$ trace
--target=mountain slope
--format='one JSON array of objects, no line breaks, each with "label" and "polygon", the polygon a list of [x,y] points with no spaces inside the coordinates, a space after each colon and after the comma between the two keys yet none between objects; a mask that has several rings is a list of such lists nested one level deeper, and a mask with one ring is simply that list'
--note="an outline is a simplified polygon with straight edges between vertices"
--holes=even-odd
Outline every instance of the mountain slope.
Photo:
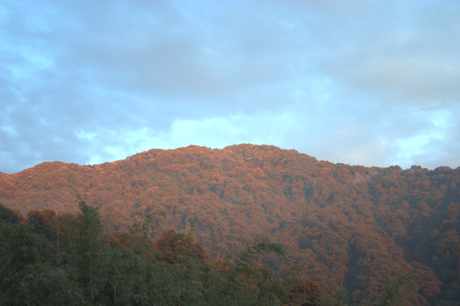
[{"label": "mountain slope", "polygon": [[[102,203],[101,211],[107,231],[126,230],[137,214],[162,210],[173,212],[164,222],[163,228],[177,229],[186,225],[188,219],[196,218],[198,242],[214,257],[223,256],[231,251],[228,245],[242,238],[250,240],[257,235],[268,236],[274,241],[281,242],[291,255],[291,260],[302,267],[304,276],[315,277],[324,284],[329,293],[344,288],[357,300],[362,300],[381,289],[382,283],[398,276],[400,270],[408,271],[417,267],[424,271],[416,281],[406,286],[402,294],[409,305],[422,305],[427,302],[448,304],[460,298],[459,266],[460,248],[458,215],[460,211],[460,168],[454,169],[443,167],[430,171],[416,166],[404,171],[396,166],[385,168],[354,166],[319,161],[307,155],[274,147],[243,144],[216,150],[194,146],[172,150],[149,150],[120,161],[91,166],[55,162],[45,163],[12,175],[0,174],[0,202],[24,213],[31,209],[50,208],[61,212],[75,210],[73,197],[66,186],[71,184],[81,191],[86,187],[89,200]],[[269,257],[266,261],[273,265],[279,264]],[[283,271],[290,267],[280,264],[279,269]]]}]

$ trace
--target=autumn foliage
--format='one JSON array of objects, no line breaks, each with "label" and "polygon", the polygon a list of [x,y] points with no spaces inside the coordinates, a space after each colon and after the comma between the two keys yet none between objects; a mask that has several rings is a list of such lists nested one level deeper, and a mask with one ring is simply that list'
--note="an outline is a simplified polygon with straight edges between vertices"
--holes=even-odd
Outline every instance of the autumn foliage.
[{"label": "autumn foliage", "polygon": [[[272,241],[281,243],[288,252],[290,261],[301,267],[299,277],[316,279],[326,294],[344,290],[354,301],[364,301],[383,290],[384,283],[397,277],[401,271],[409,272],[416,268],[422,272],[400,292],[406,305],[448,304],[460,299],[460,226],[458,220],[460,212],[460,168],[440,167],[431,171],[417,166],[404,170],[397,166],[385,168],[354,166],[324,162],[292,150],[283,150],[273,146],[260,146],[244,144],[227,147],[221,150],[193,146],[171,150],[149,150],[120,161],[89,166],[56,162],[47,162],[11,175],[0,173],[0,200],[5,206],[44,220],[50,217],[49,212],[39,216],[35,211],[52,210],[62,213],[76,211],[75,201],[67,186],[72,185],[82,193],[86,190],[89,202],[101,202],[100,212],[103,217],[105,230],[122,244],[123,234],[115,234],[121,231],[127,232],[135,219],[142,214],[158,211],[170,211],[161,227],[183,233],[190,219],[195,219],[197,230],[193,236],[205,252],[215,259],[223,258],[232,251],[230,243],[241,249],[240,239],[252,240],[256,236],[269,236]],[[278,257],[269,255],[263,261],[281,273],[288,271],[291,264],[279,261]],[[163,251],[181,246],[179,242],[174,246],[161,246]],[[182,244],[187,242],[187,237],[183,236]]]}]

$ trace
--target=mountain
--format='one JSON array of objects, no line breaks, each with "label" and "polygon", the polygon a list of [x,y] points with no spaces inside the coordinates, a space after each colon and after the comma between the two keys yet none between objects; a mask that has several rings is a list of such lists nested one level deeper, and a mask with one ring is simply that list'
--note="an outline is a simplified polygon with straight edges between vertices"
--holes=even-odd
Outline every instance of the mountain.
[{"label": "mountain", "polygon": [[[89,166],[56,162],[47,162],[14,174],[0,173],[0,202],[25,214],[30,210],[52,209],[59,212],[76,211],[75,200],[67,185],[71,185],[81,192],[85,190],[89,201],[100,203],[106,231],[127,230],[138,215],[158,211],[170,212],[162,224],[163,229],[179,230],[188,224],[188,220],[196,218],[196,239],[213,258],[223,257],[231,251],[230,243],[237,243],[243,239],[252,240],[259,235],[281,243],[289,253],[291,261],[302,268],[301,276],[317,278],[330,294],[340,289],[346,290],[355,301],[361,301],[380,291],[385,282],[397,278],[401,271],[421,270],[416,279],[401,290],[406,305],[454,305],[460,298],[460,224],[457,219],[460,213],[460,168],[440,167],[432,171],[417,166],[404,170],[397,166],[386,168],[355,166],[320,161],[294,150],[284,150],[276,147],[241,144],[227,147],[221,150],[195,146],[170,150],[151,150],[137,154],[120,161]],[[267,257],[266,263],[282,272],[290,268],[289,264],[280,263],[273,257]]]}]

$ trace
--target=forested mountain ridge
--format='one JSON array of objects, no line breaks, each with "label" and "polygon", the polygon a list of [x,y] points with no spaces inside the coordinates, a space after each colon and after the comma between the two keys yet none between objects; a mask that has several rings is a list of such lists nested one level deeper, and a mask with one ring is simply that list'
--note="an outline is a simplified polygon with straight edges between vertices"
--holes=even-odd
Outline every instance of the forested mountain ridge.
[{"label": "forested mountain ridge", "polygon": [[[71,185],[82,191],[86,187],[89,200],[102,203],[101,211],[107,231],[127,230],[135,216],[144,212],[163,210],[175,213],[165,220],[163,227],[177,230],[191,218],[197,217],[197,240],[215,259],[229,253],[229,244],[242,237],[250,240],[257,235],[269,236],[272,241],[279,242],[287,249],[293,262],[302,266],[305,277],[314,277],[324,284],[327,292],[333,292],[340,288],[347,290],[357,302],[378,292],[385,281],[396,278],[401,270],[407,271],[418,268],[424,271],[416,281],[403,288],[402,295],[407,305],[454,305],[460,298],[460,227],[457,219],[460,212],[460,168],[441,167],[432,171],[415,166],[405,171],[396,166],[385,168],[354,166],[324,162],[292,150],[283,150],[273,146],[259,146],[244,144],[217,150],[194,146],[172,150],[149,150],[120,161],[91,166],[55,162],[43,163],[15,174],[0,174],[0,203],[24,213],[32,209],[53,209],[60,212],[77,210],[67,187]],[[281,262],[278,269],[285,270],[289,267]]]}]

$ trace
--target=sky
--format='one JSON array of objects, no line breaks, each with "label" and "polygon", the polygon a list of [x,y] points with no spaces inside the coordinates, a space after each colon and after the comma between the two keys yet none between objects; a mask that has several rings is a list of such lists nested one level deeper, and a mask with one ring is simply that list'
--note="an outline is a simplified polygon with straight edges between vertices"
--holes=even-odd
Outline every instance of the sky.
[{"label": "sky", "polygon": [[402,0],[240,1],[134,1],[82,0],[76,1],[0,0],[0,172],[15,173],[46,161],[58,161],[82,164],[95,164],[123,159],[136,153],[152,149],[170,149],[195,145],[217,148],[243,143],[275,145],[283,149],[293,149],[322,160],[345,164],[384,167],[398,165],[405,169],[417,164],[430,170],[440,166],[460,167],[460,0]]}]

